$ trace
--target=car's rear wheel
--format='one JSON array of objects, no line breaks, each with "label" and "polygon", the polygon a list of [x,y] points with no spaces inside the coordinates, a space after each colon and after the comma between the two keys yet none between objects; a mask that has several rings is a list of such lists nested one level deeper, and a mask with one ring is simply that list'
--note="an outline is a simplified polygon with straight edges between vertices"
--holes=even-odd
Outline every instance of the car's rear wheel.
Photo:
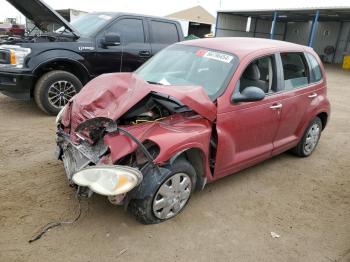
[{"label": "car's rear wheel", "polygon": [[311,122],[305,132],[302,138],[298,144],[292,151],[297,155],[301,157],[306,157],[311,155],[315,149],[317,145],[321,135],[322,127],[322,122],[320,118],[319,117],[315,117]]},{"label": "car's rear wheel", "polygon": [[173,164],[171,168],[171,172],[156,189],[151,196],[145,199],[136,199],[131,201],[128,208],[131,213],[137,218],[137,220],[145,224],[152,224],[162,222],[175,216],[181,212],[188,202],[195,188],[196,180],[196,172],[190,163],[184,159],[180,159]]},{"label": "car's rear wheel", "polygon": [[34,98],[36,103],[41,110],[47,113],[52,115],[56,115],[67,102],[77,93],[81,90],[82,84],[80,80],[74,75],[68,72],[59,70],[55,70],[47,73],[42,76],[37,82],[34,91]]}]

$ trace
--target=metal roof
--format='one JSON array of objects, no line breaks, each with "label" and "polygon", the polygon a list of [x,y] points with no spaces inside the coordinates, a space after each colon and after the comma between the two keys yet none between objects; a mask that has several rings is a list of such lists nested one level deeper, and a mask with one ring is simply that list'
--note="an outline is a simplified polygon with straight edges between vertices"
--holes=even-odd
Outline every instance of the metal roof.
[{"label": "metal roof", "polygon": [[314,17],[317,10],[320,10],[319,21],[350,21],[350,6],[336,6],[332,7],[317,7],[295,8],[267,9],[235,10],[221,10],[217,13],[224,13],[243,16],[249,17],[249,16],[258,18],[259,19],[265,19],[270,20],[276,10],[277,12],[279,22],[280,21],[309,21]]}]

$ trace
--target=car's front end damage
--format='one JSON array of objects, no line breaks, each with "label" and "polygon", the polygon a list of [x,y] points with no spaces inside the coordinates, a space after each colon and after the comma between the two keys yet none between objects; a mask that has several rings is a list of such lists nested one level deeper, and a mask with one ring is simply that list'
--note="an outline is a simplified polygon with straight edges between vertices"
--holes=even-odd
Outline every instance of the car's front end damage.
[{"label": "car's front end damage", "polygon": [[173,88],[169,86],[153,85],[146,82],[133,73],[103,75],[93,80],[78,94],[70,101],[57,117],[57,157],[63,161],[67,177],[70,184],[77,188],[79,194],[89,197],[94,193],[107,196],[112,204],[128,204],[131,199],[144,199],[151,196],[171,171],[171,163],[184,152],[195,149],[199,154],[192,159],[197,167],[199,179],[197,184],[203,185],[210,174],[209,161],[209,151],[212,134],[212,122],[215,118],[216,112],[216,107],[201,88],[195,86],[189,87]]}]

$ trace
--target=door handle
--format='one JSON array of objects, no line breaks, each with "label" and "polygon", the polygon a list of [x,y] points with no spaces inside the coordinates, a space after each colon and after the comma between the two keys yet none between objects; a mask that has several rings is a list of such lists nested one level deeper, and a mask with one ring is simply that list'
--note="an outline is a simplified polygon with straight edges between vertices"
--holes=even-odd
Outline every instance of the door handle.
[{"label": "door handle", "polygon": [[150,55],[150,51],[144,50],[140,51],[139,52],[139,57],[150,57],[151,53]]},{"label": "door handle", "polygon": [[274,109],[273,110],[282,108],[283,105],[280,103],[276,103],[278,104],[272,104],[274,105],[270,106],[270,109]]},{"label": "door handle", "polygon": [[314,98],[318,96],[317,93],[314,93],[308,96],[310,98]]}]

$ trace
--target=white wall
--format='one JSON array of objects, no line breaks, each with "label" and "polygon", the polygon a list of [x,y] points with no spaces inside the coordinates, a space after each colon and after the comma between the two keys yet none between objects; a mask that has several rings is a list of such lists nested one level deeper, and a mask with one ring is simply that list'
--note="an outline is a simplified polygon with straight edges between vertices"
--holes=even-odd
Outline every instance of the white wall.
[{"label": "white wall", "polygon": [[286,39],[285,38],[286,41],[295,43],[303,45],[308,45],[309,36],[311,28],[311,22],[289,22],[287,26]]},{"label": "white wall", "polygon": [[[337,49],[334,58],[334,63],[342,63],[344,54],[350,54],[350,43],[346,46],[347,40],[350,33],[350,22],[344,22],[343,29],[340,31],[340,22],[318,22],[316,34],[313,43],[314,50],[320,55],[324,55],[324,49],[328,46],[333,46]],[[229,36],[238,37],[250,37],[269,38],[272,22],[268,20],[258,20],[255,27],[256,20],[252,18],[251,22],[250,31],[246,32],[247,17],[245,17],[223,13],[218,13],[216,36],[219,37]],[[285,40],[291,42],[303,45],[308,45],[310,33],[311,31],[312,21],[307,22],[289,22],[287,26]],[[276,26],[274,39],[283,40],[283,36],[285,29],[285,23],[277,22]],[[328,56],[324,56],[325,61],[332,62],[333,58],[333,54]],[[338,49],[336,46],[338,36],[339,32],[340,34]],[[253,33],[254,29],[255,28],[256,33]]]},{"label": "white wall", "polygon": [[[246,32],[246,27],[248,18],[240,16],[221,13],[219,13],[216,28],[217,26],[216,32],[216,36],[221,37],[225,36],[242,37],[252,37],[265,38],[269,38],[272,24],[272,21],[266,20],[261,20],[261,19],[256,22],[256,18],[251,20],[251,24],[249,32]],[[277,21],[275,31],[275,38],[273,39],[278,39],[282,40],[284,31],[284,23],[278,22]],[[254,27],[256,32],[254,33]],[[254,26],[257,22],[256,27]]]},{"label": "white wall", "polygon": [[247,18],[241,16],[237,16],[228,14],[218,13],[218,17],[216,27],[216,35],[217,37],[232,36],[238,37],[253,36],[252,33],[248,33],[244,31],[246,31]]}]

